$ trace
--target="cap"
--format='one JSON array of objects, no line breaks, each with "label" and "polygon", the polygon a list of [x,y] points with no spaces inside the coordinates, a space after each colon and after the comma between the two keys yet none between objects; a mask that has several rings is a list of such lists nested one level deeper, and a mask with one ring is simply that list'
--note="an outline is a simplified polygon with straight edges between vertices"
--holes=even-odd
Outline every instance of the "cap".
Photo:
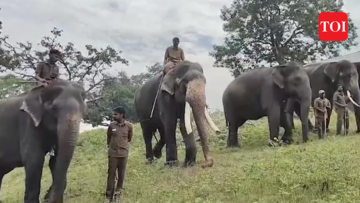
[{"label": "cap", "polygon": [[325,91],[323,90],[319,90],[319,94],[325,93]]}]

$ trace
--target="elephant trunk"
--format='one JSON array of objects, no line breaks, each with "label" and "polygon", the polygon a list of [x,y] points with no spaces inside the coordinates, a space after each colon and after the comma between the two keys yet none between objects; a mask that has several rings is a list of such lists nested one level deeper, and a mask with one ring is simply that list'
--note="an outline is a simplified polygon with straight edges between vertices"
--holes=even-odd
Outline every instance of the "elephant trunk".
[{"label": "elephant trunk", "polygon": [[206,116],[206,106],[205,85],[205,81],[201,79],[196,79],[189,82],[187,88],[186,96],[185,113],[185,123],[191,120],[186,118],[189,114],[189,110],[190,110],[189,106],[191,107],[194,115],[194,119],[196,124],[200,139],[203,153],[204,155],[205,161],[202,166],[205,167],[212,167],[214,162],[213,158],[209,154],[208,138],[206,125],[208,124],[213,127],[214,127],[218,130],[216,126],[212,123],[211,125],[209,122],[209,116]]},{"label": "elephant trunk", "polygon": [[61,115],[58,120],[57,132],[58,140],[58,148],[56,156],[55,171],[54,176],[53,185],[50,197],[50,203],[63,203],[63,197],[66,184],[67,176],[68,169],[73,156],[74,151],[76,146],[79,133],[79,129],[81,117],[79,111],[71,111]]}]

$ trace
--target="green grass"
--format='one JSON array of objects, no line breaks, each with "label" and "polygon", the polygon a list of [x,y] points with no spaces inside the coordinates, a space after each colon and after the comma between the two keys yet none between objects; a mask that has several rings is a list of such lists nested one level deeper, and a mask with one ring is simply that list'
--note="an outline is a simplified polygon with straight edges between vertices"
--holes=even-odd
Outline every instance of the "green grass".
[{"label": "green grass", "polygon": [[[203,169],[198,165],[189,169],[175,168],[163,168],[165,150],[163,150],[163,158],[153,165],[145,165],[144,144],[139,125],[135,125],[134,134],[125,183],[125,192],[122,199],[124,203],[153,203],[157,202],[186,203],[206,202],[217,203],[223,202],[246,203],[273,203],[282,202],[286,203],[299,202],[314,203],[333,202],[346,203],[360,201],[360,136],[352,134],[346,137],[342,136],[336,137],[332,135],[335,131],[335,120],[331,119],[331,134],[326,140],[318,140],[315,134],[310,133],[311,141],[305,144],[299,144],[300,136],[300,130],[299,121],[296,121],[295,144],[288,147],[281,147],[271,148],[266,146],[268,138],[267,119],[260,119],[255,125],[251,124],[246,125],[240,129],[242,149],[226,149],[226,129],[222,114],[213,115],[214,121],[224,133],[220,135],[210,134],[211,149],[215,160],[215,167]],[[102,202],[106,183],[107,159],[104,130],[94,130],[82,134],[68,175],[68,183],[65,202],[76,203],[86,202],[93,203]],[[22,202],[24,191],[24,178],[23,167],[13,171],[4,178],[2,189],[2,199],[4,203],[17,202]],[[50,175],[46,161],[42,182],[41,198],[50,184]],[[184,147],[181,136],[178,135],[179,160],[184,161]],[[199,164],[203,159],[201,149],[198,143],[198,151],[197,160]],[[355,123],[351,114],[350,132],[355,132]]]}]

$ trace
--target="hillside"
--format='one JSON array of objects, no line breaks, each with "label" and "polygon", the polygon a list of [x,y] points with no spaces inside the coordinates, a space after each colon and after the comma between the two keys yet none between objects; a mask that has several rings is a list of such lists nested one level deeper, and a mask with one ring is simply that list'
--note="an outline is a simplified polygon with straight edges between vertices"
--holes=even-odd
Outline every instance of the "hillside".
[{"label": "hillside", "polygon": [[[211,135],[210,141],[215,163],[213,168],[203,169],[198,165],[192,168],[186,169],[177,168],[169,169],[163,168],[164,157],[153,165],[145,165],[144,146],[140,126],[135,124],[135,130],[125,183],[125,192],[122,203],[130,203],[169,202],[173,203],[188,202],[210,203],[221,202],[261,203],[324,202],[357,202],[360,198],[360,148],[360,135],[352,135],[345,137],[337,137],[331,136],[326,139],[319,141],[314,134],[310,134],[312,141],[306,144],[297,144],[300,139],[298,120],[294,137],[298,142],[288,147],[271,148],[266,146],[268,138],[267,119],[262,119],[253,124],[248,124],[240,129],[242,136],[240,140],[243,148],[239,149],[229,149],[225,148],[227,130],[221,114],[213,115],[214,121],[224,133],[220,135]],[[66,192],[66,202],[75,203],[87,202],[92,203],[102,202],[105,188],[107,168],[107,161],[105,139],[105,130],[99,129],[83,133],[80,138],[68,177],[68,186]],[[4,203],[21,202],[24,194],[24,174],[22,168],[13,171],[5,177],[2,188],[2,199]],[[50,183],[50,175],[46,163],[44,167],[41,198]],[[184,147],[181,136],[178,134],[179,154],[179,160],[184,161]],[[331,135],[335,132],[335,119],[334,115],[331,124]],[[202,161],[202,152],[198,145],[198,151],[197,162]],[[354,132],[356,126],[352,120],[349,131]]]}]

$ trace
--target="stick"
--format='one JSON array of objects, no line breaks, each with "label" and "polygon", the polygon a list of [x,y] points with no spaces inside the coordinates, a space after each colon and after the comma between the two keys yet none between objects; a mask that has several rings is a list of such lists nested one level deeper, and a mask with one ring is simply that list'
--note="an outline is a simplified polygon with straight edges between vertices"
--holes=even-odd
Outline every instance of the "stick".
[{"label": "stick", "polygon": [[[328,136],[327,135],[327,127],[326,129],[327,125],[326,127],[327,119],[327,112],[325,115],[324,127],[325,127],[324,133],[324,137]],[[327,111],[327,110],[326,109],[326,111]]]},{"label": "stick", "polygon": [[161,78],[160,83],[158,87],[158,88],[155,99],[154,100],[150,116],[151,119],[153,115],[153,114],[157,99],[158,95],[159,94],[162,83],[163,82],[164,74],[163,74]]},{"label": "stick", "polygon": [[346,137],[347,133],[346,130],[347,132],[346,127],[346,120],[347,116],[346,111],[345,109],[344,118],[343,116],[344,122],[344,134]]}]

